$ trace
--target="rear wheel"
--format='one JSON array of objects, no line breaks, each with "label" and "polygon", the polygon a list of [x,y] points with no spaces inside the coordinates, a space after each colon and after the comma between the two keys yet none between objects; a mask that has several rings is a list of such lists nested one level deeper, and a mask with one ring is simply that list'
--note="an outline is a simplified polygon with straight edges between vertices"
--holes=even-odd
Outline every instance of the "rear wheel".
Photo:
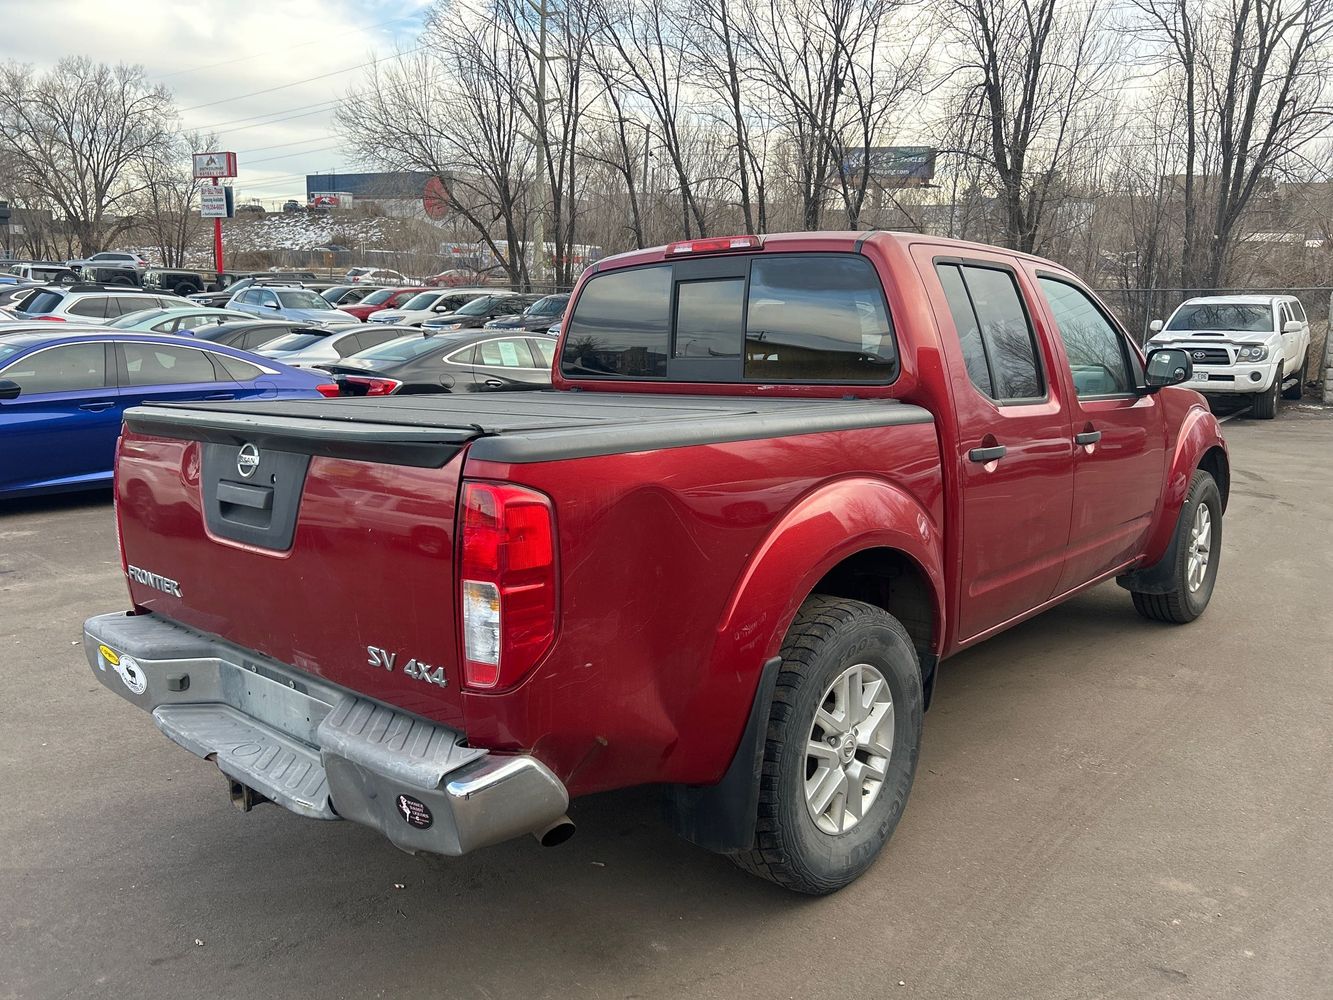
[{"label": "rear wheel", "polygon": [[790,889],[811,894],[826,894],[846,886],[869,867],[898,824],[912,786],[920,744],[923,704],[920,670],[914,647],[900,623],[882,609],[851,600],[816,595],[805,602],[787,635],[781,654],[783,661],[770,712],[761,778],[755,840],[751,849],[732,856],[741,868]]},{"label": "rear wheel", "polygon": [[183,297],[197,293],[202,290],[197,286],[187,282],[182,282],[175,287],[175,294]]},{"label": "rear wheel", "polygon": [[1281,362],[1280,362],[1273,383],[1270,389],[1261,394],[1255,396],[1250,413],[1251,417],[1258,419],[1274,419],[1277,413],[1283,377]]},{"label": "rear wheel", "polygon": [[1308,373],[1308,349],[1302,360],[1294,385],[1289,389],[1284,389],[1282,393],[1283,398],[1290,401],[1298,401],[1303,397],[1304,386]]},{"label": "rear wheel", "polygon": [[1180,513],[1169,556],[1173,561],[1170,589],[1160,593],[1132,592],[1134,607],[1142,616],[1151,620],[1180,624],[1192,622],[1206,609],[1213,591],[1220,561],[1222,537],[1222,503],[1216,483],[1208,472],[1197,469]]}]

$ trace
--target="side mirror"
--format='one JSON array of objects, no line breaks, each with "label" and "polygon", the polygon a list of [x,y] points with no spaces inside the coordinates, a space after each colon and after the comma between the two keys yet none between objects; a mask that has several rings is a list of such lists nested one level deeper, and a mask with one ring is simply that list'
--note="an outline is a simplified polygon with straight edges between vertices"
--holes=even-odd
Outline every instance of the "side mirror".
[{"label": "side mirror", "polygon": [[1193,366],[1187,351],[1180,349],[1166,348],[1151,351],[1147,356],[1147,362],[1145,374],[1146,388],[1149,393],[1155,392],[1161,388],[1181,384],[1191,380],[1193,376]]},{"label": "side mirror", "polygon": [[6,401],[15,399],[21,394],[21,386],[12,380],[0,379],[0,401]]},{"label": "side mirror", "polygon": [[279,305],[274,302],[265,302],[263,304],[264,308],[276,311],[279,309]]},{"label": "side mirror", "polygon": [[1150,332],[1155,333],[1160,332],[1164,326],[1163,320],[1154,320],[1150,322],[1149,327]]},{"label": "side mirror", "polygon": [[1288,320],[1284,325],[1282,331],[1285,334],[1293,334],[1300,333],[1302,329],[1302,325],[1299,321],[1293,320]]}]

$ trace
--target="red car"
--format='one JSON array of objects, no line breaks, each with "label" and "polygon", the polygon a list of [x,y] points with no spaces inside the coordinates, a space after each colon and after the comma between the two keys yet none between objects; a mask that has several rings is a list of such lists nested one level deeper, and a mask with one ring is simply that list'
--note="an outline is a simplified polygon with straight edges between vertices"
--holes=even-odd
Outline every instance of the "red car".
[{"label": "red car", "polygon": [[353,305],[339,306],[339,310],[348,313],[364,323],[371,314],[384,309],[397,308],[413,296],[422,292],[422,287],[380,288]]},{"label": "red car", "polygon": [[[674,829],[753,873],[804,893],[833,892],[871,865],[903,814],[917,765],[924,716],[943,660],[1094,585],[1116,579],[1145,619],[1184,624],[1205,612],[1216,581],[1230,477],[1226,447],[1181,349],[1143,353],[1096,296],[1063,266],[1011,251],[906,233],[823,233],[695,240],[595,263],[573,291],[554,369],[554,391],[154,406],[127,412],[116,479],[118,530],[133,610],[89,619],[84,643],[99,681],[148,712],[169,738],[221,767],[241,808],[269,799],[302,815],[364,823],[406,850],[456,855],[529,832],[548,844],[570,836],[569,798],[633,785],[660,785]],[[1055,669],[1063,638],[1049,637]]]}]

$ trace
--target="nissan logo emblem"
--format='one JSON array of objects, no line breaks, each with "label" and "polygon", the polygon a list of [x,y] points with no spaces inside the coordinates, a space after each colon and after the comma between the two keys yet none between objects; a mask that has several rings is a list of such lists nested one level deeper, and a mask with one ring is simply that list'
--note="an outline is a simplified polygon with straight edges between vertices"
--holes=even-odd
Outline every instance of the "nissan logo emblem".
[{"label": "nissan logo emblem", "polygon": [[238,451],[236,462],[237,471],[243,477],[248,478],[252,476],[258,468],[260,463],[260,454],[256,446],[251,443],[245,443]]}]

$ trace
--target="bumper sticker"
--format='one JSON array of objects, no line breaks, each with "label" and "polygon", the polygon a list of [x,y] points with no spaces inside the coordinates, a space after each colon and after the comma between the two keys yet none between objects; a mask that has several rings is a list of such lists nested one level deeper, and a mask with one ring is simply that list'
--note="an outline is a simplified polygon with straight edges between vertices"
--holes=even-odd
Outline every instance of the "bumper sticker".
[{"label": "bumper sticker", "polygon": [[128,655],[119,656],[117,661],[113,666],[127,688],[135,695],[142,695],[146,689],[146,677],[142,669],[132,657]]},{"label": "bumper sticker", "polygon": [[398,810],[408,824],[419,829],[428,829],[433,823],[433,816],[426,804],[409,795],[401,794],[397,798],[397,806]]},{"label": "bumper sticker", "polygon": [[99,644],[98,649],[101,659],[99,665],[103,671],[108,664],[114,667],[119,665],[120,659],[118,654],[105,644]]}]

